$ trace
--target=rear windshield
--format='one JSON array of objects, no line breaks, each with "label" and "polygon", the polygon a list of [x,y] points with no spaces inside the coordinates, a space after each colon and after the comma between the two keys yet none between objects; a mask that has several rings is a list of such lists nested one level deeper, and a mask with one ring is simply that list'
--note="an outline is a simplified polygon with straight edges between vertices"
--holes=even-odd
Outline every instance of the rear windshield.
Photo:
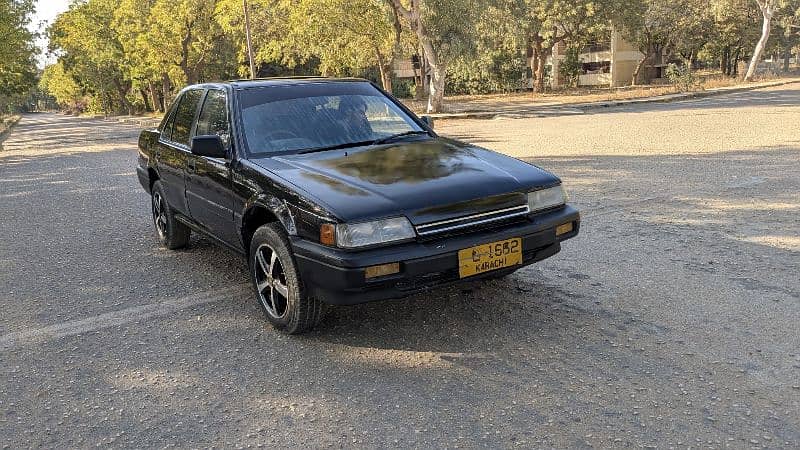
[{"label": "rear windshield", "polygon": [[237,92],[248,153],[252,156],[261,156],[272,153],[295,151],[371,141],[396,134],[413,131],[422,131],[421,127],[392,101],[368,83],[352,82],[305,83],[297,85],[280,85],[241,89]]}]

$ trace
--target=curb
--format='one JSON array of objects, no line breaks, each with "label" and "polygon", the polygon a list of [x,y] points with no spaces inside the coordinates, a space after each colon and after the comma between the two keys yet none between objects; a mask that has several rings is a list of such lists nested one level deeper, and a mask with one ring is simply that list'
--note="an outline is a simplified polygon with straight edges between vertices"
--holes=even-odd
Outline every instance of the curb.
[{"label": "curb", "polygon": [[564,105],[579,109],[589,109],[622,106],[633,104],[650,103],[665,103],[689,99],[710,97],[719,95],[749,91],[759,89],[786,85],[800,82],[800,79],[792,79],[783,81],[760,84],[719,88],[703,91],[669,94],[660,96],[616,101],[594,102],[570,105]]},{"label": "curb", "polygon": [[534,116],[549,110],[568,109],[588,110],[651,103],[665,103],[697,98],[702,98],[725,94],[749,91],[759,89],[786,85],[796,83],[800,83],[800,79],[793,79],[783,81],[769,82],[761,84],[718,88],[704,91],[669,94],[652,97],[645,97],[634,99],[593,102],[568,104],[569,103],[542,105],[535,108],[501,111],[482,111],[458,113],[450,113],[428,114],[435,120],[484,119],[492,119],[505,116]]},{"label": "curb", "polygon": [[107,121],[108,122],[115,122],[140,126],[146,128],[153,128],[158,126],[163,118],[128,116],[110,116],[96,115],[90,117],[91,119]]}]

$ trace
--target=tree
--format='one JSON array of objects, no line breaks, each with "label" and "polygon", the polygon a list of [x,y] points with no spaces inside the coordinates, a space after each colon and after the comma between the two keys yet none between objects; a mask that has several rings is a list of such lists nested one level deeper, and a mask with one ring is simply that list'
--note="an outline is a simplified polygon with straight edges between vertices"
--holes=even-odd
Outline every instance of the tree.
[{"label": "tree", "polygon": [[[290,30],[289,15],[295,0],[248,0],[248,5],[252,36],[252,42],[257,76],[261,76],[266,66],[272,64],[293,68],[302,63],[307,52],[303,49],[306,43],[305,38],[299,42],[294,40],[299,36],[287,32]],[[216,4],[215,19],[222,30],[235,47],[238,61],[238,74],[249,76],[249,67],[246,41],[242,0],[221,0]]]},{"label": "tree", "polygon": [[736,76],[738,72],[738,63],[745,53],[745,49],[755,42],[758,38],[758,25],[760,13],[752,0],[712,0],[709,9],[713,22],[708,40],[699,54],[709,61],[715,61],[724,75]]},{"label": "tree", "polygon": [[83,92],[80,86],[64,68],[63,63],[57,61],[55,64],[49,65],[44,69],[39,81],[39,88],[47,94],[55,98],[57,104],[63,109],[70,112],[82,112],[86,105]]},{"label": "tree", "polygon": [[[150,27],[144,37],[145,45],[150,51],[150,64],[161,72],[166,73],[174,84],[180,85],[224,77],[235,71],[233,53],[233,46],[227,35],[216,25],[215,14],[219,2],[215,0],[156,0],[150,11]],[[238,2],[240,10],[242,4]]]},{"label": "tree", "polygon": [[35,83],[35,57],[37,50],[34,44],[35,35],[27,29],[33,10],[33,0],[0,0],[0,51],[0,97],[8,98],[26,93]]},{"label": "tree", "polygon": [[96,108],[106,112],[122,111],[132,113],[133,107],[127,96],[132,83],[123,71],[124,48],[116,32],[111,26],[115,11],[119,5],[119,0],[88,0],[90,1],[73,3],[67,11],[59,15],[48,30],[50,51],[58,54],[64,68],[81,86],[84,91],[92,95]]},{"label": "tree", "polygon": [[609,15],[612,11],[610,0],[491,0],[491,8],[505,12],[505,20],[511,32],[518,35],[526,53],[529,57],[529,65],[533,78],[533,93],[544,92],[546,76],[546,63],[553,54],[554,47],[562,43],[573,43],[577,45],[586,35],[594,33],[607,26],[610,19]]},{"label": "tree", "polygon": [[445,89],[448,63],[459,57],[474,51],[474,42],[473,25],[477,12],[482,8],[477,0],[409,0],[408,7],[400,0],[389,0],[398,18],[415,36],[421,48],[425,64],[430,70],[429,94],[427,108],[428,113],[442,112],[443,108],[443,98]]},{"label": "tree", "polygon": [[[775,17],[779,15],[783,16],[787,19],[795,17],[800,9],[800,4],[795,0],[755,0],[762,16],[762,21],[761,34],[753,52],[744,81],[752,81],[757,68],[768,42],[772,28],[772,22]],[[781,25],[792,22],[783,22]]]},{"label": "tree", "polygon": [[617,6],[614,16],[615,24],[626,40],[635,46],[644,56],[637,64],[630,83],[634,85],[639,81],[642,68],[656,56],[662,56],[668,61],[673,53],[682,51],[691,59],[696,55],[702,43],[702,39],[697,40],[695,35],[703,28],[703,14],[700,10],[701,5],[694,0],[623,0]]},{"label": "tree", "polygon": [[692,69],[697,62],[698,55],[705,45],[713,38],[714,20],[714,15],[708,7],[708,0],[684,0],[677,5],[684,8],[682,21],[677,26],[673,38],[674,52],[682,58],[689,69]]},{"label": "tree", "polygon": [[771,30],[771,25],[772,19],[779,7],[778,0],[756,0],[763,17],[762,29],[761,36],[755,47],[747,72],[744,78],[745,81],[752,81],[764,50],[768,41]]},{"label": "tree", "polygon": [[162,85],[160,91],[158,86],[163,79],[168,77],[165,71],[154,63],[154,54],[159,50],[151,48],[148,44],[147,34],[151,26],[151,12],[156,0],[122,0],[114,13],[113,21],[111,25],[119,37],[123,50],[123,58],[120,62],[122,70],[132,83],[132,89],[139,92],[147,110],[156,110],[165,111],[167,99],[169,92],[165,93]]},{"label": "tree", "polygon": [[305,40],[307,45],[302,49],[305,60],[314,57],[319,58],[321,74],[343,75],[373,67],[377,67],[380,73],[383,88],[391,93],[392,65],[396,51],[400,44],[400,36],[395,31],[391,10],[384,3],[373,0],[299,0],[291,9],[288,20],[290,33],[289,40],[297,42]]}]

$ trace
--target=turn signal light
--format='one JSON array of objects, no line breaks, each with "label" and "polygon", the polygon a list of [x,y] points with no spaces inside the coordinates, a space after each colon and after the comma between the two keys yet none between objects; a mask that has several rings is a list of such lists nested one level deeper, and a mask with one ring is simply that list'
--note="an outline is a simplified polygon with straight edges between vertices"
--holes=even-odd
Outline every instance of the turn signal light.
[{"label": "turn signal light", "polygon": [[569,232],[573,231],[573,222],[569,222],[564,224],[559,225],[556,229],[556,236],[560,236]]},{"label": "turn signal light", "polygon": [[332,224],[322,224],[320,227],[320,243],[331,246],[335,246],[335,226]]},{"label": "turn signal light", "polygon": [[367,267],[365,270],[365,278],[374,278],[388,275],[395,274],[400,272],[400,263],[390,263],[381,265]]}]

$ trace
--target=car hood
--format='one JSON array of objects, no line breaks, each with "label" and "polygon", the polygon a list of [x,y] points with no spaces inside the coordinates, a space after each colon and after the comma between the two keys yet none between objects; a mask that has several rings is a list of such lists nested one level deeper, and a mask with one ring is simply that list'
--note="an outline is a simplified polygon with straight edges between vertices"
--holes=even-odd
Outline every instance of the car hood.
[{"label": "car hood", "polygon": [[444,138],[303,154],[285,155],[256,159],[252,161],[306,192],[342,220],[350,222],[385,217],[405,215],[414,225],[525,204],[527,191],[560,183],[557,177],[531,164],[481,148]]}]

